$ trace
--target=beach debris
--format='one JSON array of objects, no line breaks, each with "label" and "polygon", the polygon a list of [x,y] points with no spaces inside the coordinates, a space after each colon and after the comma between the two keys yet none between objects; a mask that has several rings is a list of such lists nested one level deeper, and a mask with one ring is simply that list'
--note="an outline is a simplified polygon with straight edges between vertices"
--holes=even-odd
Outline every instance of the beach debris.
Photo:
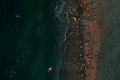
[{"label": "beach debris", "polygon": [[74,76],[75,75],[78,73],[74,72]]},{"label": "beach debris", "polygon": [[21,18],[23,16],[16,14],[15,17],[17,18]]},{"label": "beach debris", "polygon": [[80,48],[83,48],[83,46],[80,46]]},{"label": "beach debris", "polygon": [[84,74],[81,74],[81,77],[84,77]]},{"label": "beach debris", "polygon": [[75,22],[77,21],[77,18],[76,17],[72,17]]},{"label": "beach debris", "polygon": [[77,44],[80,44],[78,41]]},{"label": "beach debris", "polygon": [[49,67],[48,70],[48,72],[52,71],[53,67]]},{"label": "beach debris", "polygon": [[81,57],[82,57],[81,53],[80,56]]}]

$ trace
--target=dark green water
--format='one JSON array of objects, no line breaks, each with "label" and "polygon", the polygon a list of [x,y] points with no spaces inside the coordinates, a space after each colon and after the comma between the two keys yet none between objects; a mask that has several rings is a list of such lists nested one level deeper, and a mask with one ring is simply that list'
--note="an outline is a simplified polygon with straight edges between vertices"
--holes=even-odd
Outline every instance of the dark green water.
[{"label": "dark green water", "polygon": [[[51,14],[49,11],[48,7],[50,6],[50,0],[0,0],[0,80],[55,80],[53,79],[55,72],[55,70],[54,70],[57,63],[56,53],[54,52],[54,48],[56,44],[56,41],[54,35],[54,26],[55,28]],[[49,73],[47,72],[48,68],[49,67],[53,67],[53,70],[50,72]]]}]

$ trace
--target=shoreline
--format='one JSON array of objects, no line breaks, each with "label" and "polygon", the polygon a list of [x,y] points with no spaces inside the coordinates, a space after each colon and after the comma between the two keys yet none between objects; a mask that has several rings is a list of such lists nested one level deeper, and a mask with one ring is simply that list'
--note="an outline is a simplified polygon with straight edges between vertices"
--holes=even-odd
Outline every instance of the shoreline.
[{"label": "shoreline", "polygon": [[[89,74],[92,76],[87,76],[86,75],[85,80],[91,80],[89,79],[96,80],[97,75],[96,71],[97,73],[96,69],[97,71],[97,66],[98,62],[97,62],[98,60],[97,59],[98,56],[100,51],[101,45],[101,29],[102,31],[101,26],[99,23],[100,19],[101,20],[99,12],[101,13],[101,10],[100,12],[99,8],[101,5],[98,6],[98,1],[97,3],[93,3],[93,5],[91,6],[88,5],[86,8],[96,8],[97,5],[98,9],[93,12],[89,15],[89,10],[88,13],[82,14],[84,16],[90,16],[95,17],[91,20],[87,21],[82,20],[84,21],[81,21],[82,24],[88,27],[87,29],[82,31],[83,39],[84,39],[83,42],[85,42],[87,40],[92,39],[89,41],[93,41],[89,43],[90,42],[88,42],[84,44],[83,45],[85,51],[85,55],[89,54],[89,51],[91,55],[97,56],[97,57],[96,57],[92,59],[89,59],[89,57],[85,57],[84,60],[88,63],[85,63],[91,65],[89,66],[94,66],[94,68],[85,70],[87,74]],[[70,41],[72,39],[71,36],[76,36],[76,34],[78,30],[77,28],[75,29],[77,31],[72,30],[69,31],[73,31],[73,33],[70,37]],[[73,16],[74,22],[72,24],[77,23],[77,22],[76,18],[74,17]],[[86,5],[87,1],[90,2],[90,0],[86,0],[86,3],[83,3],[86,7],[87,3]],[[71,45],[72,46],[68,46],[68,49],[73,46]],[[61,66],[67,66],[67,64],[63,65]],[[71,54],[69,53],[71,52],[67,53],[65,54]],[[66,31],[65,29],[65,33],[66,35]],[[68,39],[68,43],[70,42]],[[73,62],[68,61],[71,63]],[[75,45],[76,47],[78,46],[76,45]],[[69,56],[65,57],[68,58],[68,57]],[[69,19],[71,20],[70,17]],[[86,34],[89,33],[91,34]],[[71,42],[72,43],[75,41]],[[77,24],[75,24],[77,25],[79,24]],[[66,59],[65,61],[67,61]],[[90,60],[90,62],[88,61]],[[99,15],[96,15],[97,14]],[[72,25],[71,26],[72,28]],[[67,30],[68,32],[68,29]],[[91,54],[92,53],[94,54]]]}]

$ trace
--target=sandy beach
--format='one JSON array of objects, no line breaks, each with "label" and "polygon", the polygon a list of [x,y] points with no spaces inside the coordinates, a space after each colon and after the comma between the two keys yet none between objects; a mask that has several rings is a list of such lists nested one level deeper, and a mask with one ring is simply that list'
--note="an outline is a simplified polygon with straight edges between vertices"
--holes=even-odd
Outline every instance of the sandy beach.
[{"label": "sandy beach", "polygon": [[[101,33],[99,24],[98,24],[100,19],[99,12],[100,12],[98,7],[100,7],[98,1],[86,0],[81,0],[81,1],[78,6],[79,6],[84,9],[80,12],[82,13],[78,13],[80,9],[68,8],[69,18],[69,28],[70,26],[72,30],[71,31],[72,34],[68,40],[66,41],[68,45],[67,51],[66,55],[67,53],[64,63],[65,61],[65,67],[66,73],[67,75],[66,80],[79,80],[77,79],[86,80],[96,80],[96,76],[97,62],[97,56],[99,55],[101,44]],[[86,17],[86,19],[81,19],[80,16]],[[90,20],[86,20],[89,18],[91,18]]]}]

